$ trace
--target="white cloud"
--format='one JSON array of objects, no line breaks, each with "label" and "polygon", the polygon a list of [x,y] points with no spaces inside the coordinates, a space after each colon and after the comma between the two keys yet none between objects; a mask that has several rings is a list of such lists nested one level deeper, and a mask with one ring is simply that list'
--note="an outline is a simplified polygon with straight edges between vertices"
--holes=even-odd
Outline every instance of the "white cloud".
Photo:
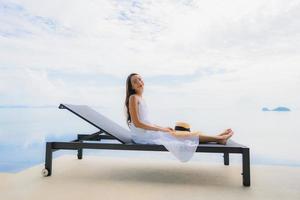
[{"label": "white cloud", "polygon": [[[78,101],[96,104],[101,97],[97,92],[101,86],[96,77],[106,75],[114,77],[121,82],[109,87],[106,84],[107,91],[113,91],[121,97],[124,93],[126,75],[132,72],[138,72],[149,79],[148,89],[153,93],[153,97],[166,92],[173,97],[182,91],[185,95],[183,102],[191,96],[195,98],[194,106],[200,99],[208,104],[213,102],[216,96],[223,99],[220,107],[228,104],[251,102],[257,105],[273,102],[275,104],[282,102],[297,107],[299,98],[293,91],[299,89],[299,80],[298,59],[300,39],[299,33],[300,29],[299,17],[300,5],[299,1],[225,1],[145,1],[141,2],[131,1],[50,1],[44,2],[33,0],[26,1],[7,1],[3,2],[0,24],[2,28],[0,42],[2,81],[2,102],[19,102],[19,98],[31,104],[38,102],[55,102],[65,100]],[[62,75],[55,80],[48,75],[54,70],[59,74],[69,74],[70,79],[65,79]],[[76,80],[78,75],[90,77],[87,82]],[[176,81],[173,89],[167,82],[172,79]],[[276,96],[277,91],[284,91],[285,95]],[[23,88],[21,92],[16,92],[22,84]],[[80,101],[76,94],[82,95]],[[162,79],[171,74],[169,79]],[[11,78],[18,75],[17,79]],[[212,69],[211,74],[208,69]]]}]

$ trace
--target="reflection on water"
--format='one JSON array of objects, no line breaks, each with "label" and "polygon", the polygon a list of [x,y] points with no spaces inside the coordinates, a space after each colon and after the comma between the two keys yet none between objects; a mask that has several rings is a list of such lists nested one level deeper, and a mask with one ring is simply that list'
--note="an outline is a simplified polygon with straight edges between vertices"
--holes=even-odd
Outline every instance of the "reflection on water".
[{"label": "reflection on water", "polygon": [[[191,124],[193,130],[200,130],[206,133],[211,134],[219,132],[228,127],[230,127],[235,131],[234,140],[250,147],[252,164],[275,164],[295,166],[300,166],[300,146],[298,143],[300,136],[299,127],[296,122],[299,117],[300,113],[296,111],[281,113],[246,110],[233,110],[191,109],[187,108],[184,110],[170,110],[155,112],[155,109],[150,115],[154,122],[161,125],[170,126],[174,125],[174,121],[186,121]],[[4,108],[0,109],[0,172],[16,172],[34,165],[39,164],[44,162],[45,147],[45,141],[69,141],[76,138],[76,134],[80,134],[85,133],[89,134],[97,131],[97,129],[65,110],[60,110],[54,107],[50,108]],[[95,150],[85,150],[86,154],[106,156],[113,156],[142,157],[146,155],[150,155],[158,159],[174,159],[170,154],[163,152],[142,152]],[[121,125],[126,127],[122,111],[114,109],[94,108]],[[210,154],[196,154],[192,161],[206,160],[204,161],[221,161],[222,157],[218,155]],[[54,157],[64,154],[71,154],[76,155],[76,151],[59,151],[54,153]],[[240,157],[232,155],[232,161],[240,161]]]}]

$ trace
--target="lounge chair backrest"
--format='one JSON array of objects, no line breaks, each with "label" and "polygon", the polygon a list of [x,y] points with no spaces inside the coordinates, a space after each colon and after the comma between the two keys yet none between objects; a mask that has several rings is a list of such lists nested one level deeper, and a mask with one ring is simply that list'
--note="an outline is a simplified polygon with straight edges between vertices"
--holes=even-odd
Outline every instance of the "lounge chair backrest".
[{"label": "lounge chair backrest", "polygon": [[67,109],[76,115],[80,117],[94,126],[107,133],[117,138],[120,142],[125,143],[130,143],[132,142],[131,135],[130,131],[122,127],[113,121],[101,114],[88,106],[84,105],[60,104],[59,108],[65,108]]}]

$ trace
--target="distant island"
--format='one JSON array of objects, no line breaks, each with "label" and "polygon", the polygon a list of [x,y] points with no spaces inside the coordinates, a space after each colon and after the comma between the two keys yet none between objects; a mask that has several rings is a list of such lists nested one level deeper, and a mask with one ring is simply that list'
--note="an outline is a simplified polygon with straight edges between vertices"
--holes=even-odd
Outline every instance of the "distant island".
[{"label": "distant island", "polygon": [[262,111],[271,111],[284,112],[291,111],[289,108],[280,106],[281,107],[278,107],[274,109],[270,109],[266,107],[264,107],[263,106]]}]

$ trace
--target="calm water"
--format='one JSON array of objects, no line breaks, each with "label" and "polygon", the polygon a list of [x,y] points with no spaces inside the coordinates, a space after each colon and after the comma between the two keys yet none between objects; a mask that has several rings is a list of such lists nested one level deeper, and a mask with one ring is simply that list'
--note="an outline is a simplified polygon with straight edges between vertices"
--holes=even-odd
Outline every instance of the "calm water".
[{"label": "calm water", "polygon": [[[180,111],[173,109],[154,109],[150,116],[157,123],[161,125],[169,125],[178,120],[188,121],[192,126],[192,130],[200,130],[209,134],[216,133],[230,126],[235,132],[233,139],[238,142],[249,146],[251,150],[251,162],[254,164],[300,166],[300,145],[298,144],[300,136],[298,121],[299,121],[300,113],[297,109],[290,112],[261,112],[259,107],[256,111],[250,110],[233,109],[227,110],[220,110],[193,108],[185,108]],[[45,147],[45,141],[68,141],[76,138],[76,134],[80,134],[85,133],[89,134],[98,131],[82,120],[65,110],[61,110],[55,107],[50,107],[46,108],[0,108],[0,172],[17,172],[34,165],[39,164],[44,162]],[[115,157],[133,157],[137,158],[146,156],[155,159],[171,159],[175,160],[169,153],[163,152],[141,152],[119,151],[97,150],[85,150],[85,154]],[[95,107],[95,109],[112,119],[126,128],[122,110],[115,108],[107,108]],[[222,156],[219,154],[195,154],[191,162],[205,161],[210,162],[222,162]],[[63,154],[71,154],[76,155],[76,151],[59,151],[54,153],[54,158]],[[240,162],[242,158],[238,155],[234,155],[230,157],[232,162]]]}]

